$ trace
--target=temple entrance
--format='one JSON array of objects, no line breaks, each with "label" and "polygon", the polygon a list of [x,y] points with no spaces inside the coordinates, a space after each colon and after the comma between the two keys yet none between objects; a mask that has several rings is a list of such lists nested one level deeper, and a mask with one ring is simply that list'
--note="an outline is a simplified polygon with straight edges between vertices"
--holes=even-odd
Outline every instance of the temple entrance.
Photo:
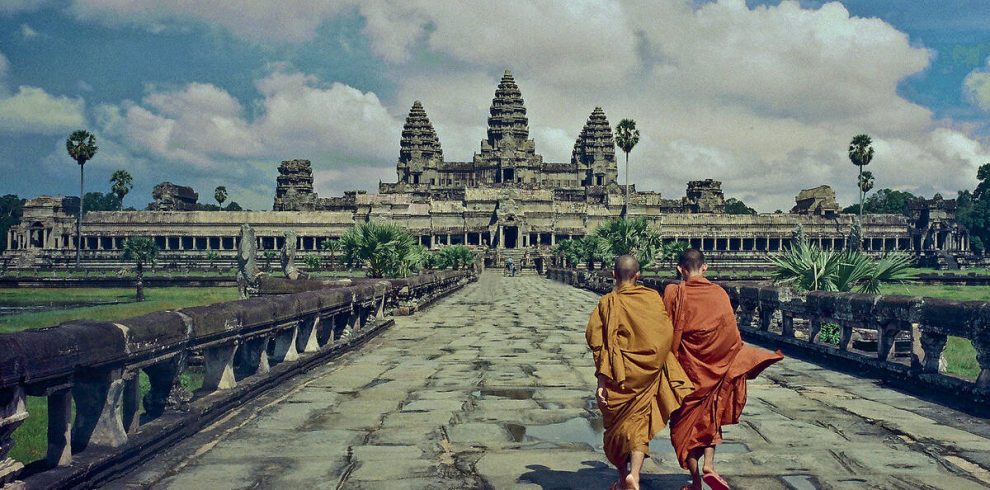
[{"label": "temple entrance", "polygon": [[514,226],[508,226],[503,228],[504,242],[504,247],[511,249],[517,248],[518,236],[518,227]]}]

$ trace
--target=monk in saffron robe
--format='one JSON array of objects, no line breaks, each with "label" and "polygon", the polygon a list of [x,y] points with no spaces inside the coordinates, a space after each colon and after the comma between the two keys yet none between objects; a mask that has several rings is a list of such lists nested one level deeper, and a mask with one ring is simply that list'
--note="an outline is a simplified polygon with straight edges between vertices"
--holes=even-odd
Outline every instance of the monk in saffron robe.
[{"label": "monk in saffron robe", "polygon": [[[695,387],[694,391],[684,399],[680,408],[672,414],[670,435],[680,466],[691,472],[692,482],[685,489],[702,490],[702,481],[714,490],[728,490],[727,482],[715,471],[714,457],[716,445],[722,443],[722,426],[738,423],[747,395],[746,380],[755,378],[765,368],[783,358],[781,354],[752,347],[742,343],[733,308],[725,291],[704,278],[707,267],[702,253],[695,249],[687,249],[680,257],[677,269],[682,279],[681,283],[667,286],[664,292],[664,303],[674,323],[672,351]],[[704,465],[699,473],[698,465],[704,455]]]},{"label": "monk in saffron robe", "polygon": [[617,257],[614,270],[615,290],[604,296],[591,316],[586,331],[587,342],[593,353],[598,381],[596,396],[602,414],[605,431],[603,439],[606,457],[617,468],[619,479],[611,489],[639,489],[640,473],[650,440],[665,426],[668,418],[691,388],[685,374],[669,351],[673,334],[673,327],[659,295],[655,290],[638,285],[639,263],[633,256]]}]

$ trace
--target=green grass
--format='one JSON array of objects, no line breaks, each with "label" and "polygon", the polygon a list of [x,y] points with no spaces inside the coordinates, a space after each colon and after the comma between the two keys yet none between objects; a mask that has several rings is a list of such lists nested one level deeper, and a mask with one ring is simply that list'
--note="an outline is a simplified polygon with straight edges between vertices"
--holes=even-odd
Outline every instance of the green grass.
[{"label": "green grass", "polygon": [[135,291],[130,288],[66,288],[62,289],[42,288],[28,288],[0,289],[0,302],[20,302],[51,303],[85,301],[128,301],[127,303],[102,305],[42,312],[33,312],[0,317],[0,333],[51,326],[74,319],[102,320],[118,320],[157,311],[210,304],[219,302],[236,300],[238,296],[236,288],[176,287],[166,288],[145,288],[146,300],[142,302],[133,302]]},{"label": "green grass", "polygon": [[[45,457],[47,450],[47,437],[48,421],[47,398],[43,397],[27,397],[26,404],[29,416],[13,434],[14,446],[10,453],[10,457],[25,464]],[[186,390],[193,392],[202,386],[203,374],[198,371],[186,371],[180,375],[180,382]],[[150,391],[150,381],[145,373],[141,372],[139,378],[139,386],[141,399]],[[75,409],[73,404],[72,415],[73,420],[75,415]]]},{"label": "green grass", "polygon": [[970,379],[974,379],[979,375],[980,367],[976,358],[976,352],[970,340],[964,338],[949,336],[943,355],[946,361],[946,372],[965,378]]},{"label": "green grass", "polygon": [[938,285],[908,283],[904,284],[887,284],[882,286],[881,290],[881,294],[890,295],[902,295],[919,296],[954,300],[961,301],[990,301],[990,286],[944,285]]}]

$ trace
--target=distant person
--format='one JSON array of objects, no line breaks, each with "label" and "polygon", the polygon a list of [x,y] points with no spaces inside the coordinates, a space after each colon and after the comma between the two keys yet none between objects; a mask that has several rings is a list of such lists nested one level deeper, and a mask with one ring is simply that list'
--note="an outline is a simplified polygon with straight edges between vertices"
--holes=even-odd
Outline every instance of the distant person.
[{"label": "distant person", "polygon": [[616,467],[619,478],[610,489],[639,489],[640,474],[650,441],[665,425],[670,415],[691,388],[684,372],[670,352],[674,328],[657,291],[637,284],[640,275],[638,262],[633,256],[626,255],[616,258],[613,274],[615,281],[615,289],[601,298],[587,325],[586,338],[594,358],[597,380],[596,398],[603,417],[605,431],[603,438],[606,457]]},{"label": "distant person", "polygon": [[506,259],[506,268],[508,272],[511,276],[515,276],[515,265],[513,260],[511,257]]},{"label": "distant person", "polygon": [[[668,285],[663,296],[665,305],[673,320],[674,329],[672,351],[696,389],[683,400],[681,407],[671,415],[671,440],[681,467],[691,472],[692,482],[685,489],[702,490],[702,481],[714,490],[728,490],[727,482],[715,471],[715,447],[722,442],[722,426],[738,423],[747,395],[746,379],[753,379],[768,366],[784,358],[781,354],[755,348],[742,343],[733,308],[725,291],[703,277],[708,268],[702,253],[695,249],[687,249],[680,256],[677,269],[682,279],[681,283]],[[698,464],[703,455],[705,464],[699,470]]]}]

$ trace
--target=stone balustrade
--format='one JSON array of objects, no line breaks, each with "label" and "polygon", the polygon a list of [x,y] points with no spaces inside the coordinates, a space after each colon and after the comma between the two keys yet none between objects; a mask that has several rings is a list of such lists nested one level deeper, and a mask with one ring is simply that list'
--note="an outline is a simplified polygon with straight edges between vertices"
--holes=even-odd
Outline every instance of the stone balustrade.
[{"label": "stone balustrade", "polygon": [[[201,428],[262,391],[361,342],[391,323],[390,314],[409,314],[475,279],[470,271],[445,271],[403,279],[354,281],[350,284],[329,284],[313,280],[307,289],[197,307],[156,312],[115,322],[77,320],[54,327],[0,335],[0,488],[62,488],[98,482]],[[26,402],[28,396],[47,398],[48,449],[45,461],[18,462],[8,456],[15,443],[11,434],[30,416]],[[181,387],[180,376],[193,364],[202,364],[203,386],[192,395]],[[142,398],[139,382],[140,372],[146,373],[150,388]]]},{"label": "stone balustrade", "polygon": [[[740,330],[746,338],[786,350],[798,350],[842,365],[858,367],[907,387],[920,389],[931,388],[961,400],[967,400],[985,407],[990,398],[990,301],[957,301],[909,296],[888,296],[816,291],[797,296],[785,289],[749,282],[724,282],[719,285],[725,289],[736,310]],[[975,348],[980,371],[976,380],[970,381],[944,374],[939,370],[948,335],[969,339]],[[591,272],[568,269],[549,269],[548,278],[601,293],[612,290],[613,280],[608,270]],[[876,337],[876,353],[853,349],[853,341],[861,331],[871,333]],[[838,345],[823,344],[818,338],[823,326],[829,324],[836,325],[840,332]],[[678,281],[673,279],[645,278],[643,284],[662,292],[667,285]],[[904,360],[895,357],[895,340],[907,339],[912,347]]]}]

